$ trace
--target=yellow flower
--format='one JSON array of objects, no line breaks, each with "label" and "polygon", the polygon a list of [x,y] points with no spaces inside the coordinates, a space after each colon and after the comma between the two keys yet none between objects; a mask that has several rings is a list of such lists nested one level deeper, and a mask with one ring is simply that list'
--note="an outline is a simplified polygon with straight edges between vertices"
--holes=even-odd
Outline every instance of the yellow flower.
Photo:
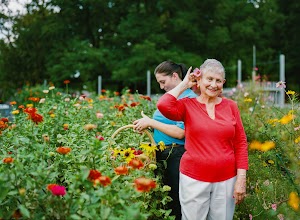
[{"label": "yellow flower", "polygon": [[16,110],[12,111],[12,114],[14,115],[19,114],[19,110]]},{"label": "yellow flower", "polygon": [[141,143],[140,148],[141,148],[145,151],[147,156],[154,155],[155,151],[158,150],[156,145],[152,145],[149,143]]},{"label": "yellow flower", "polygon": [[50,114],[50,117],[53,118],[55,117],[55,114]]},{"label": "yellow flower", "polygon": [[250,98],[246,98],[245,97],[244,102],[252,102],[252,99]]},{"label": "yellow flower", "polygon": [[29,107],[27,108],[32,107],[33,107],[33,104],[27,104],[26,107]]},{"label": "yellow flower", "polygon": [[275,147],[275,143],[272,141],[267,141],[262,144],[261,145],[261,149],[260,150],[265,152],[270,150],[274,148]]},{"label": "yellow flower", "polygon": [[113,149],[113,157],[116,157],[122,154],[122,150],[117,149]]},{"label": "yellow flower", "polygon": [[280,121],[276,118],[274,119],[269,119],[267,123],[269,123],[271,125],[275,126],[277,122],[278,122]]},{"label": "yellow flower", "polygon": [[260,150],[261,149],[261,145],[263,145],[258,141],[254,140],[250,143],[249,148],[252,150]]},{"label": "yellow flower", "polygon": [[165,143],[163,141],[159,141],[161,142],[158,142],[160,152],[161,151],[162,151],[166,149]]},{"label": "yellow flower", "polygon": [[288,204],[296,211],[300,210],[299,209],[300,198],[299,197],[295,192],[291,192],[289,196]]},{"label": "yellow flower", "polygon": [[296,144],[300,142],[300,136],[297,138],[296,138],[294,142],[296,143]]},{"label": "yellow flower", "polygon": [[295,91],[289,90],[285,93],[288,95],[294,95],[295,93]]},{"label": "yellow flower", "polygon": [[125,159],[128,164],[134,157],[135,159],[135,155],[134,152],[136,151],[130,148],[126,149],[122,152],[122,155]]},{"label": "yellow flower", "polygon": [[295,118],[295,115],[291,114],[289,114],[284,116],[278,121],[282,124],[287,124]]}]

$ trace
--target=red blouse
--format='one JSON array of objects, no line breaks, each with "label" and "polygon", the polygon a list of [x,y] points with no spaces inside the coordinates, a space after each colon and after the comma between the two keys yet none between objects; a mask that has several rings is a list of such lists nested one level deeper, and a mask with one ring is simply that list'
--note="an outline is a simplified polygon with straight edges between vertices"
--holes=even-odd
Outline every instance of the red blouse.
[{"label": "red blouse", "polygon": [[178,100],[172,95],[166,93],[158,101],[157,106],[160,112],[166,117],[172,120],[179,121],[184,121],[185,125],[185,147],[186,151],[183,156],[180,163],[180,172],[196,180],[208,182],[220,182],[231,178],[235,176],[238,169],[248,169],[248,159],[247,140],[237,105],[233,100],[222,98],[221,103],[215,105],[215,119],[210,118],[206,110],[206,105],[201,103],[195,98],[185,98]]}]

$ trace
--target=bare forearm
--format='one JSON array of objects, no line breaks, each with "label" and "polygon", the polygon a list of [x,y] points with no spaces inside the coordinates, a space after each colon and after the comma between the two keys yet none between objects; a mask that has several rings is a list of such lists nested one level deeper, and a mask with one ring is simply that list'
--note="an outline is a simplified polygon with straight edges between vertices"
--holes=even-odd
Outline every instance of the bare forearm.
[{"label": "bare forearm", "polygon": [[185,134],[185,132],[184,130],[180,128],[175,125],[171,125],[162,123],[153,119],[152,118],[150,125],[153,129],[156,129],[174,138],[180,139],[184,138]]},{"label": "bare forearm", "polygon": [[176,98],[178,98],[185,90],[189,88],[188,85],[187,85],[183,82],[180,83],[174,88],[168,92],[166,93],[168,93],[175,97]]}]

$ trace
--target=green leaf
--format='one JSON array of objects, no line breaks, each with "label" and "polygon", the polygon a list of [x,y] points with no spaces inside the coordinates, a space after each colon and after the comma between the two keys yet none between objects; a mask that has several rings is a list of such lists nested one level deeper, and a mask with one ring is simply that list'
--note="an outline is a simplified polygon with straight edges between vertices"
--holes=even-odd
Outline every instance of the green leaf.
[{"label": "green leaf", "polygon": [[19,205],[19,208],[23,216],[24,216],[28,218],[30,218],[30,213],[27,208],[23,205]]}]

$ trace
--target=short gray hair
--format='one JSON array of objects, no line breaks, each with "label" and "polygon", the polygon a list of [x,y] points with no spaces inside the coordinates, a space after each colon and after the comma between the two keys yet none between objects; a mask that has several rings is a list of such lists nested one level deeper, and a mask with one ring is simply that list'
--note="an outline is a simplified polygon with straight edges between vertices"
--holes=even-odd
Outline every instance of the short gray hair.
[{"label": "short gray hair", "polygon": [[219,61],[215,59],[206,59],[204,63],[200,66],[200,70],[204,75],[204,73],[209,71],[212,72],[217,73],[221,75],[225,78],[225,69],[220,61]]}]

